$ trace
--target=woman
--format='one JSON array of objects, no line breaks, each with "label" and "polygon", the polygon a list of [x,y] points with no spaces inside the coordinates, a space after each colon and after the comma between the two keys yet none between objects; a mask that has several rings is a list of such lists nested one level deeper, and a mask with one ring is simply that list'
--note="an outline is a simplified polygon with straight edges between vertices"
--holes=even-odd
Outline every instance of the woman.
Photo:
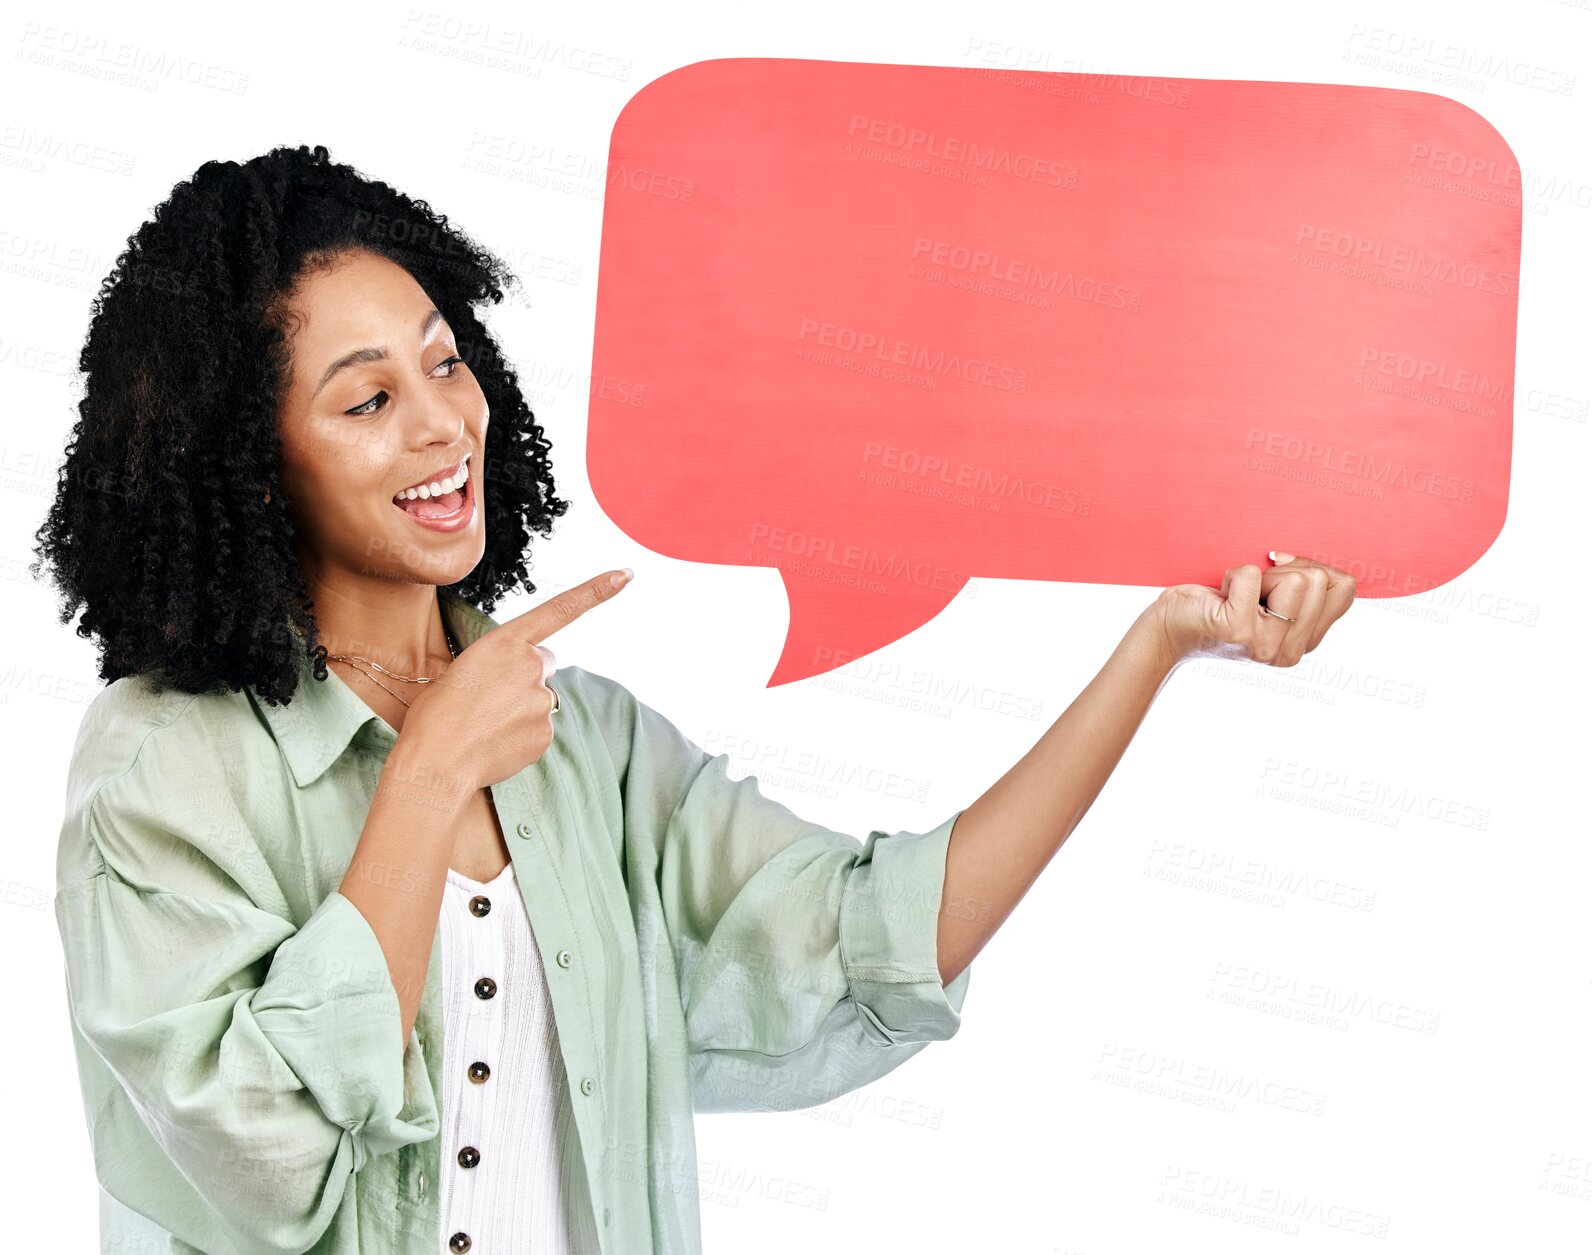
[{"label": "woman", "polygon": [[40,548],[110,683],[86,715],[72,758],[56,895],[79,1072],[100,1184],[104,1250],[135,1240],[179,1252],[698,1251],[693,1110],[787,1110],[825,1102],[876,1079],[958,1028],[971,963],[1088,809],[1172,668],[1198,652],[1292,666],[1350,606],[1354,583],[1341,572],[1285,554],[1228,570],[1223,588],[1168,588],[1140,615],[1098,675],[1032,750],[980,799],[926,833],[871,833],[865,843],[798,818],[611,679],[557,662],[545,643],[561,625],[619,595],[630,572],[607,572],[499,625],[489,611],[527,578],[527,542],[561,515],[543,434],[475,307],[502,300],[505,268],[429,206],[304,147],[200,167],[133,237],[97,300],[81,363],[88,385]]}]

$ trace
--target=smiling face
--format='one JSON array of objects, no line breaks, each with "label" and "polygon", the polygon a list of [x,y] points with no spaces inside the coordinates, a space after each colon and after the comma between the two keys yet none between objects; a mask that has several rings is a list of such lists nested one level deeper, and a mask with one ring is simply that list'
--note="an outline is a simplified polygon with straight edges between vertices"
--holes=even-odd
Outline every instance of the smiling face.
[{"label": "smiling face", "polygon": [[485,548],[484,508],[476,492],[485,479],[484,450],[489,413],[485,395],[458,353],[452,330],[409,271],[382,256],[361,250],[341,255],[329,269],[315,269],[303,276],[287,301],[293,362],[291,383],[279,401],[283,491],[298,535],[300,564],[308,581],[337,576],[440,585],[456,584],[478,565]]}]

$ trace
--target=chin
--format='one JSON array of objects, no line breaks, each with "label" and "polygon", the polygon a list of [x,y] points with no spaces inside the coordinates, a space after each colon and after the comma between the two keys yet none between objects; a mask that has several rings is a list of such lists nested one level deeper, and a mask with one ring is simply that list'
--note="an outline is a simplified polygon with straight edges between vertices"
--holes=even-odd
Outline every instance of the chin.
[{"label": "chin", "polygon": [[413,554],[409,555],[408,569],[400,570],[395,577],[404,581],[442,587],[456,584],[470,575],[478,566],[482,556],[481,547],[472,547],[470,552],[439,554],[429,560],[415,562]]},{"label": "chin", "polygon": [[347,555],[353,570],[381,580],[399,583],[447,586],[466,578],[481,562],[485,549],[484,536],[477,527],[456,535],[426,535],[420,538],[396,528],[367,531],[373,540],[359,553]]}]

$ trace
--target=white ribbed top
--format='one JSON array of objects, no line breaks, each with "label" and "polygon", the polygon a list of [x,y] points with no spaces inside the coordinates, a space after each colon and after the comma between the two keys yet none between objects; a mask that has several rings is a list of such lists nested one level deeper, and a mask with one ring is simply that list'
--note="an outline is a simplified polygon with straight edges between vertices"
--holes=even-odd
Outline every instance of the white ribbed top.
[{"label": "white ribbed top", "polygon": [[[452,1235],[467,1234],[469,1255],[598,1255],[600,1247],[583,1178],[568,1086],[545,975],[512,863],[489,883],[478,882],[449,868],[439,923],[444,963],[444,1038],[439,1251],[453,1255]],[[497,983],[493,997],[478,997],[475,984],[485,976]],[[467,1146],[479,1152],[476,1167],[462,1167],[457,1156]],[[469,1072],[478,1061],[491,1070],[484,1082],[472,1082]],[[486,914],[478,916],[470,907],[477,896],[491,904]]]}]

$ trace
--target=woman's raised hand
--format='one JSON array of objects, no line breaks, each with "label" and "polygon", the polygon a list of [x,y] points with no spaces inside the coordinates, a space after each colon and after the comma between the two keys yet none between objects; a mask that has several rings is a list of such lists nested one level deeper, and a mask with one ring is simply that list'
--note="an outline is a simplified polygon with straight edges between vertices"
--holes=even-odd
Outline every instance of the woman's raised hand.
[{"label": "woman's raised hand", "polygon": [[1192,583],[1164,588],[1151,609],[1157,617],[1171,664],[1196,655],[1251,659],[1273,666],[1290,667],[1318,646],[1329,627],[1346,613],[1355,597],[1356,581],[1344,571],[1283,552],[1275,554],[1276,565],[1266,569],[1250,564],[1227,568],[1220,590]]},{"label": "woman's raised hand", "polygon": [[598,604],[614,597],[630,580],[622,571],[611,571],[569,589],[489,631],[463,650],[445,672],[414,700],[406,716],[401,738],[414,731],[429,744],[428,759],[440,759],[449,777],[473,789],[500,783],[539,759],[552,742],[555,694],[548,684],[557,667],[556,657],[541,642]]}]

